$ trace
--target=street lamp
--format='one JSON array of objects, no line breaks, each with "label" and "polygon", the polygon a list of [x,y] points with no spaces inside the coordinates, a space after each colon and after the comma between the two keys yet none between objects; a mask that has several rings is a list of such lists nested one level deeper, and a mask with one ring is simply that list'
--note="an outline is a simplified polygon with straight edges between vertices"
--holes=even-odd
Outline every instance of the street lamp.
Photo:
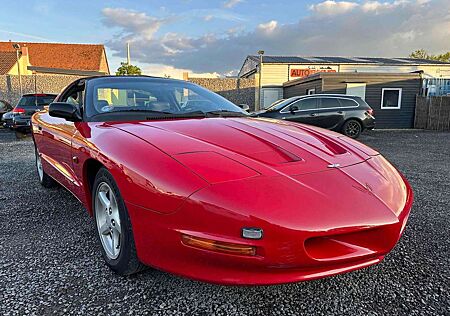
[{"label": "street lamp", "polygon": [[20,68],[20,61],[19,63],[20,57],[19,58],[20,48],[20,44],[16,43],[15,43],[11,45],[13,46],[13,47],[16,51],[17,65],[19,81],[20,90],[20,94],[19,98],[23,95],[22,84]]},{"label": "street lamp", "polygon": [[262,87],[261,84],[262,68],[263,56],[265,52],[263,51],[265,50],[260,50],[257,52],[259,56],[259,72],[258,94],[258,101],[256,107],[256,111],[260,110],[261,106]]}]

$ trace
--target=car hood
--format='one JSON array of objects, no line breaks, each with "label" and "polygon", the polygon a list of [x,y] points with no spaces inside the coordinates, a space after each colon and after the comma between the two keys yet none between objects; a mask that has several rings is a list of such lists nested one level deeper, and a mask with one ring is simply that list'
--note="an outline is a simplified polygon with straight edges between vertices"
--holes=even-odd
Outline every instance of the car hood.
[{"label": "car hood", "polygon": [[379,153],[359,143],[336,133],[310,126],[289,122],[259,118],[249,118],[214,118],[115,123],[108,124],[146,141],[171,156],[182,161],[181,155],[210,152],[224,156],[253,169],[262,174],[278,174],[297,175],[316,172],[353,165],[364,161]]}]

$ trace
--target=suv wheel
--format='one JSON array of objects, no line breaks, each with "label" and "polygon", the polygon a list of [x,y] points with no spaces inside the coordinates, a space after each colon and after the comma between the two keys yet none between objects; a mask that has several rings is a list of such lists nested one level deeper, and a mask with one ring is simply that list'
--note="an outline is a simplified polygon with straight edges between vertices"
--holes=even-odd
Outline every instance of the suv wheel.
[{"label": "suv wheel", "polygon": [[343,134],[351,138],[355,139],[359,137],[362,131],[362,126],[360,122],[356,120],[351,119],[347,121],[346,121],[343,126],[342,131]]}]

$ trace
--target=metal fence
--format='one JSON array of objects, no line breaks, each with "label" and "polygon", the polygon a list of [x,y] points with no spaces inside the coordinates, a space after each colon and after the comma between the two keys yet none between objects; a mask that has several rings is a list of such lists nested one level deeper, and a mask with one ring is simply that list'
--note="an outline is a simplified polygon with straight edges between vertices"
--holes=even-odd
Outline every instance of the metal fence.
[{"label": "metal fence", "polygon": [[450,96],[450,79],[438,78],[427,78],[422,80],[422,84],[421,95],[424,96]]},{"label": "metal fence", "polygon": [[416,98],[415,117],[415,121],[414,128],[442,131],[450,131],[450,96],[432,96],[428,97],[418,96]]}]

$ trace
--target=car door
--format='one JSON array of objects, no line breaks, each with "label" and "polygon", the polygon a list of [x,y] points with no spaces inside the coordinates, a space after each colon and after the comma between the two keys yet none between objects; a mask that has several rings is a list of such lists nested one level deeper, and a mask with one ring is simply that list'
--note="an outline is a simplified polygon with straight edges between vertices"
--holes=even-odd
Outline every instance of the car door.
[{"label": "car door", "polygon": [[[75,186],[79,185],[73,172],[72,153],[72,138],[76,131],[74,123],[62,118],[57,118],[46,114],[46,125],[36,127],[41,131],[42,139],[39,149],[42,158],[53,167],[47,172],[64,186],[73,191]],[[64,91],[59,98],[57,102],[72,102],[79,106],[83,99],[83,94],[78,85],[72,85]]]},{"label": "car door", "polygon": [[303,98],[292,103],[279,112],[283,114],[282,119],[295,122],[313,125],[317,125],[317,98],[313,97]]},{"label": "car door", "polygon": [[317,123],[317,126],[328,129],[332,129],[339,125],[344,119],[345,114],[343,109],[337,97],[319,97],[318,100]]}]

